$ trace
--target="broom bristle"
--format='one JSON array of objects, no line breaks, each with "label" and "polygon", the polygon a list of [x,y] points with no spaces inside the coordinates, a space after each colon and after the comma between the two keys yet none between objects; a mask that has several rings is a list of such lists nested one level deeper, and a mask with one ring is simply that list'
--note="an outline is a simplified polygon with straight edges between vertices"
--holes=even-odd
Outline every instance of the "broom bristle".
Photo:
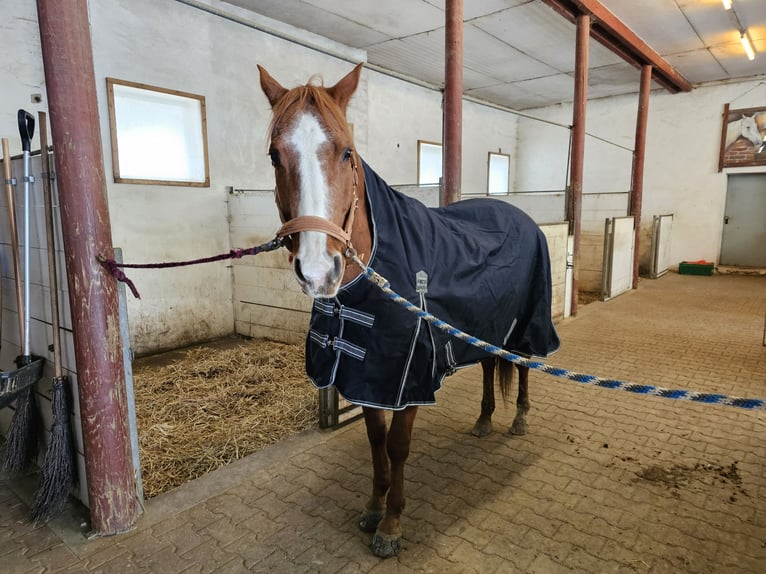
[{"label": "broom bristle", "polygon": [[32,507],[32,516],[36,526],[47,522],[61,511],[66,504],[73,481],[74,475],[74,466],[71,429],[69,423],[69,416],[66,384],[66,377],[53,379],[52,405],[53,423],[50,434],[48,448],[41,472],[41,482]]},{"label": "broom bristle", "polygon": [[38,451],[38,426],[37,421],[38,413],[36,405],[34,384],[20,393],[16,401],[16,410],[13,417],[7,438],[5,457],[0,472],[4,477],[12,477],[23,471],[36,456]]}]

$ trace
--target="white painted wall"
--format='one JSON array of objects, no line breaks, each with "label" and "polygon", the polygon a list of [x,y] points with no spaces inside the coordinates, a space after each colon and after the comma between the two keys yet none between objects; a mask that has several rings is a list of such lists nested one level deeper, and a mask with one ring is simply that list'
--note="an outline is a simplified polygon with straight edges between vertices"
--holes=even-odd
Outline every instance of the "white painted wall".
[{"label": "white painted wall", "polygon": [[[409,185],[417,183],[417,140],[442,143],[442,93],[410,84],[378,72],[366,70],[365,74],[368,79],[368,99],[367,150],[365,158],[390,185]],[[516,143],[516,116],[465,100],[463,107],[463,140],[462,195],[486,194],[489,152],[513,153]],[[355,136],[360,134],[355,125]],[[513,166],[510,173],[513,181]]]},{"label": "white painted wall", "polygon": [[[175,0],[90,0],[94,54],[114,244],[123,248],[126,261],[158,261],[195,258],[251,245],[274,232],[276,222],[249,230],[246,224],[234,234],[236,245],[229,237],[229,200],[225,187],[267,189],[273,188],[273,174],[266,155],[266,132],[270,111],[258,87],[256,62],[264,65],[286,86],[304,82],[316,71],[332,83],[352,68],[350,62],[326,54],[332,51],[352,60],[363,53],[284,26],[280,28],[296,35],[298,43],[202,11]],[[690,94],[653,93],[650,104],[645,183],[641,254],[646,254],[652,214],[675,213],[671,261],[718,257],[727,177],[716,172],[722,106],[727,101],[739,108],[763,104],[766,91],[758,87],[759,80],[699,88]],[[211,188],[193,188],[112,184],[105,87],[106,75],[196,93],[207,97]],[[219,336],[235,329],[231,265],[222,263],[170,271],[130,272],[144,299],[130,301],[131,343],[137,353],[147,353]],[[391,184],[414,184],[417,172],[417,139],[441,141],[441,95],[367,69],[349,111],[360,153]],[[566,180],[569,131],[466,102],[463,113],[464,150],[463,189],[466,194],[485,190],[487,151],[509,152],[513,158],[512,177],[515,192],[562,190]],[[46,106],[34,3],[0,0],[4,20],[2,42],[9,65],[0,66],[0,111],[0,135],[10,136],[14,150],[18,152],[14,110],[23,106],[33,112]],[[604,217],[624,215],[630,176],[631,152],[587,138],[583,231],[593,227],[593,261],[600,262]],[[633,145],[637,96],[590,101],[586,131],[629,148]],[[527,209],[540,222],[557,222],[563,209],[563,194],[554,192],[543,196],[514,193],[508,200]],[[571,105],[560,105],[532,112],[565,125],[571,124]],[[213,10],[223,9],[264,28],[264,19],[216,0],[203,1]],[[43,105],[29,104],[30,93],[43,92]]]},{"label": "white painted wall", "polygon": [[[648,119],[641,232],[640,259],[642,267],[648,269],[652,219],[654,215],[674,213],[672,244],[670,254],[671,267],[676,268],[681,261],[705,259],[718,262],[726,193],[726,174],[717,172],[723,107],[728,101],[732,108],[763,106],[766,101],[766,85],[762,76],[748,81],[696,87],[692,92],[672,95],[662,91],[653,92],[650,99]],[[610,195],[589,198],[587,194],[595,192],[624,192],[630,188],[631,154],[619,148],[609,151],[609,147],[588,137],[585,156],[583,223],[584,234],[596,234],[592,245],[603,244],[603,217],[626,215],[627,195]],[[589,101],[586,125],[587,132],[629,148],[633,148],[638,95]],[[549,136],[537,139],[520,124],[520,139],[527,143],[518,149],[517,180],[529,186],[548,177],[540,168],[543,162],[536,157],[549,151],[560,159],[565,153],[565,145]],[[535,115],[567,124],[571,123],[572,105],[561,105],[532,111]]]},{"label": "white painted wall", "polygon": [[[45,87],[36,6],[36,2],[20,2],[16,0],[0,0],[0,48],[0,138],[9,138],[11,156],[21,153],[21,147],[16,112],[23,107],[37,118],[37,111],[47,111],[45,100]],[[43,102],[39,104],[31,103],[31,94],[42,94]],[[39,149],[39,138],[36,132],[32,144],[32,149]],[[5,225],[8,220],[1,220],[0,225]]]}]

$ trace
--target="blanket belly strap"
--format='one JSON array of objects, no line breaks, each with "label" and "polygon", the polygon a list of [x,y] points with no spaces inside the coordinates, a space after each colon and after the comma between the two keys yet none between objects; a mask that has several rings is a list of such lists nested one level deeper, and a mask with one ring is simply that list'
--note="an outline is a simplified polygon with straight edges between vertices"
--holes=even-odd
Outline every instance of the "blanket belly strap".
[{"label": "blanket belly strap", "polygon": [[365,327],[371,328],[374,324],[375,316],[371,314],[339,304],[338,306],[331,302],[316,300],[314,302],[314,308],[317,312],[329,317],[334,317],[350,321]]}]

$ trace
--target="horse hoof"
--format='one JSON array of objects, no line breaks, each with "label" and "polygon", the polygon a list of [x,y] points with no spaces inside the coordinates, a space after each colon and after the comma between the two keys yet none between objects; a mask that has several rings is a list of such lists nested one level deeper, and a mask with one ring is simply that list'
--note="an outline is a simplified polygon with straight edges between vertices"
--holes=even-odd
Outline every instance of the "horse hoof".
[{"label": "horse hoof", "polygon": [[476,423],[473,427],[471,434],[480,438],[487,435],[492,432],[492,419],[487,416],[483,415],[476,419]]},{"label": "horse hoof", "polygon": [[512,425],[508,432],[509,435],[516,436],[522,436],[527,434],[528,430],[526,421],[522,420],[514,420]]},{"label": "horse hoof", "polygon": [[401,536],[397,535],[388,535],[380,532],[376,532],[372,539],[371,547],[374,555],[381,558],[386,559],[398,555],[401,550]]},{"label": "horse hoof", "polygon": [[360,530],[367,533],[372,533],[376,531],[379,524],[384,517],[384,513],[381,511],[374,512],[364,511],[360,517],[358,523]]},{"label": "horse hoof", "polygon": [[479,419],[475,424],[471,432],[472,435],[480,438],[489,435],[492,431],[492,425],[491,420],[485,420]]}]

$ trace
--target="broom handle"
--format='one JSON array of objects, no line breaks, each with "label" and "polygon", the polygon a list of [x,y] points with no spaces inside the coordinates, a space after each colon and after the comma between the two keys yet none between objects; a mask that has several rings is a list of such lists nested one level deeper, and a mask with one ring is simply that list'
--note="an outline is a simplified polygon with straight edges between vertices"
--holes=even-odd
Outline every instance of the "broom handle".
[{"label": "broom handle", "polygon": [[23,159],[24,205],[24,305],[24,336],[22,348],[22,354],[26,360],[31,357],[30,348],[30,341],[31,309],[30,305],[31,297],[30,241],[31,195],[31,185],[33,181],[30,165],[31,142],[35,127],[35,119],[30,113],[20,108],[17,115],[19,131],[22,143]]},{"label": "broom handle", "polygon": [[2,137],[3,167],[9,214],[9,229],[11,237],[16,293],[19,326],[20,346],[24,338],[24,308],[21,281],[21,267],[19,257],[19,247],[16,221],[15,202],[12,179],[11,160],[9,148],[9,140]]},{"label": "broom handle", "polygon": [[61,343],[59,323],[58,285],[57,281],[55,243],[54,236],[55,231],[52,201],[52,178],[48,150],[48,138],[46,118],[46,112],[38,111],[43,181],[43,189],[47,234],[47,243],[49,278],[50,290],[51,318],[53,334],[53,346],[55,375],[57,379],[62,377]]}]

